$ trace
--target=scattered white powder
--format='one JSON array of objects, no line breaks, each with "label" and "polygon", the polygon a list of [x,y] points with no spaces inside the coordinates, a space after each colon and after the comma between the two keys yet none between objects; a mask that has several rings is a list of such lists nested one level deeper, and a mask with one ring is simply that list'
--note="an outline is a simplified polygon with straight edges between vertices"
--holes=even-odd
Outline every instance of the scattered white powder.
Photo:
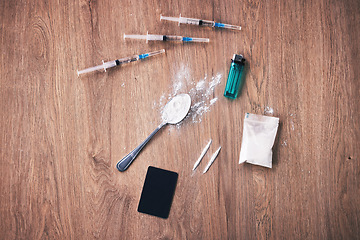
[{"label": "scattered white powder", "polygon": [[181,85],[184,81],[189,82],[191,81],[191,77],[189,68],[183,64],[184,65],[181,65],[179,69],[176,73],[173,79],[173,82],[176,83],[181,83]]},{"label": "scattered white powder", "polygon": [[164,104],[165,98],[166,98],[165,95],[162,95],[160,98],[160,104]]},{"label": "scattered white powder", "polygon": [[194,124],[202,121],[202,118],[203,114],[210,111],[210,106],[212,106],[218,99],[217,97],[213,97],[214,93],[214,89],[221,81],[222,75],[223,74],[219,73],[214,76],[211,77],[210,82],[207,81],[207,77],[206,76],[196,84],[196,87],[191,89],[189,93],[193,100],[193,104],[190,110],[189,116],[190,116]]},{"label": "scattered white powder", "polygon": [[[190,109],[189,113],[186,118],[191,118],[193,123],[198,123],[202,121],[203,114],[210,111],[210,106],[214,105],[218,98],[213,96],[215,87],[221,83],[222,75],[220,72],[210,78],[206,76],[202,79],[196,82],[191,79],[189,70],[186,66],[182,65],[177,73],[174,75],[172,89],[172,93],[168,94],[167,97],[164,93],[159,99],[158,103],[153,103],[154,107],[158,107],[159,109],[163,109],[166,103],[175,96],[180,93],[188,93],[191,97],[192,101],[192,105]],[[194,86],[187,92],[186,86],[190,86]],[[177,125],[179,127],[182,122]]]},{"label": "scattered white powder", "polygon": [[[208,112],[210,108],[206,105],[205,106],[201,106],[197,108],[196,113],[196,114],[201,115],[206,112]],[[194,120],[194,115],[193,118]]]},{"label": "scattered white powder", "polygon": [[209,89],[212,90],[213,90],[215,86],[219,84],[221,82],[222,74],[219,74],[219,72],[216,76],[212,77],[212,80],[209,84]]},{"label": "scattered white powder", "polygon": [[210,105],[212,105],[219,99],[217,97],[210,100]]},{"label": "scattered white powder", "polygon": [[175,96],[181,89],[183,84],[181,83],[183,82],[179,82],[175,83],[173,87],[174,91]]},{"label": "scattered white powder", "polygon": [[198,82],[196,86],[196,90],[199,91],[204,89],[205,88],[205,84],[206,84],[205,80],[202,80]]},{"label": "scattered white powder", "polygon": [[191,107],[198,108],[203,104],[206,102],[205,101],[200,101],[202,102],[198,102],[192,105],[194,106]]},{"label": "scattered white powder", "polygon": [[265,115],[273,115],[274,110],[273,112],[273,110],[274,109],[268,106],[266,106],[264,112]]},{"label": "scattered white powder", "polygon": [[297,114],[291,113],[289,114],[290,118],[290,123],[291,127],[290,125],[292,131],[296,130],[295,129],[294,122],[293,120],[294,116],[295,115]]}]

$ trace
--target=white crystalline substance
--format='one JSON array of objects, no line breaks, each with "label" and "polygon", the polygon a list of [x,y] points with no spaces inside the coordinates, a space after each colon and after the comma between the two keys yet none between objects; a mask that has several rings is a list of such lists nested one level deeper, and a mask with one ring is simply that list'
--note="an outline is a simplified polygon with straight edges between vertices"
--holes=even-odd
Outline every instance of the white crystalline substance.
[{"label": "white crystalline substance", "polygon": [[187,113],[191,103],[191,99],[189,95],[185,94],[180,94],[173,98],[164,108],[162,113],[162,117],[163,123],[169,123],[173,124],[178,122],[182,120]]},{"label": "white crystalline substance", "polygon": [[267,105],[264,111],[264,114],[269,115],[273,115],[274,111],[273,108],[272,108],[268,106]]},{"label": "white crystalline substance", "polygon": [[249,163],[266,167],[272,168],[272,149],[275,139],[278,127],[279,118],[246,113],[244,121],[243,135],[241,148],[240,155],[239,164],[246,162]]},{"label": "white crystalline substance", "polygon": [[203,106],[199,107],[196,111],[196,114],[200,115],[206,112],[208,112],[209,109],[211,109],[207,106]]},{"label": "white crystalline substance", "polygon": [[191,79],[190,72],[190,70],[186,65],[182,64],[179,69],[176,73],[174,78],[174,82],[183,82],[181,81],[186,80],[188,83]]},{"label": "white crystalline substance", "polygon": [[210,111],[210,106],[212,106],[218,99],[217,97],[210,99],[214,92],[214,88],[221,82],[222,75],[223,74],[219,73],[212,77],[210,82],[205,81],[207,77],[206,77],[198,82],[196,85],[196,87],[190,90],[190,94],[195,101],[195,104],[191,107],[190,114],[194,123],[201,122],[202,120],[202,115],[205,113]]},{"label": "white crystalline substance", "polygon": [[[210,111],[210,106],[214,105],[218,99],[217,97],[213,98],[214,90],[216,86],[220,83],[222,78],[222,74],[218,73],[207,80],[207,76],[197,82],[192,81],[189,70],[186,65],[181,65],[178,72],[174,76],[173,78],[172,93],[167,96],[164,93],[161,97],[157,106],[163,108],[166,102],[165,100],[169,100],[178,94],[186,91],[186,86],[192,85],[194,87],[190,89],[189,94],[191,96],[193,103],[190,110],[188,115],[192,120],[193,123],[197,123],[202,121],[202,115],[205,113]],[[181,124],[180,122],[177,126],[179,127]]]},{"label": "white crystalline substance", "polygon": [[218,73],[216,76],[212,77],[212,80],[209,84],[209,89],[212,90],[213,90],[215,86],[219,84],[221,82],[222,74]]},{"label": "white crystalline substance", "polygon": [[183,83],[181,82],[175,82],[173,87],[174,89],[174,95],[175,95],[181,90]]},{"label": "white crystalline substance", "polygon": [[212,105],[219,99],[217,97],[210,100],[210,105]]},{"label": "white crystalline substance", "polygon": [[206,85],[205,79],[200,81],[199,81],[196,86],[196,90],[199,91],[204,89],[205,87],[205,83]]}]

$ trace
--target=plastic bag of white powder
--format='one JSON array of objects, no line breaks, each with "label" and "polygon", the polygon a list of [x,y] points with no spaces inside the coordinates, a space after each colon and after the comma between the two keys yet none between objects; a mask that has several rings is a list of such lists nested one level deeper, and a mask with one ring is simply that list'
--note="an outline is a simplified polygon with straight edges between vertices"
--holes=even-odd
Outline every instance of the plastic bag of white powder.
[{"label": "plastic bag of white powder", "polygon": [[241,147],[239,163],[240,164],[245,162],[265,167],[272,168],[272,149],[275,139],[278,127],[279,118],[254,114],[246,113],[245,115],[243,133],[242,143]]}]

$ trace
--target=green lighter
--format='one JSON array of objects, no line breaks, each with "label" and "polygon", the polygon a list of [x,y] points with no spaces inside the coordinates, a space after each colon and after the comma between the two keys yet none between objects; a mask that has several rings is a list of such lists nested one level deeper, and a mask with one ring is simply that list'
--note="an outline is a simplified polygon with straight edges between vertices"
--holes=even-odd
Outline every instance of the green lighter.
[{"label": "green lighter", "polygon": [[241,55],[234,54],[233,57],[229,72],[225,89],[224,96],[235,100],[243,84],[243,81],[242,76],[244,68],[245,62],[245,58]]}]

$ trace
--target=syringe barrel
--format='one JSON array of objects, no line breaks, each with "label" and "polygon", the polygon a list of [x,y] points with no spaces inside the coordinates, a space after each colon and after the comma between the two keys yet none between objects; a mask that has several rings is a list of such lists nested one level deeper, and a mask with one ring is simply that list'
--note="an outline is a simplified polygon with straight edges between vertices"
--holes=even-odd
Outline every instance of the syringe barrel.
[{"label": "syringe barrel", "polygon": [[199,25],[201,26],[214,27],[215,23],[214,21],[202,20],[200,20]]},{"label": "syringe barrel", "polygon": [[106,62],[101,65],[96,66],[84,69],[84,70],[77,71],[78,77],[81,74],[92,72],[98,70],[103,70],[101,69],[107,70],[105,69],[113,67],[117,65],[116,62],[117,61],[108,61],[110,62]]},{"label": "syringe barrel", "polygon": [[159,41],[163,41],[163,36],[161,35],[157,35],[147,34],[147,41],[155,41],[155,40]]},{"label": "syringe barrel", "polygon": [[181,17],[181,14],[179,18],[167,17],[162,17],[162,19],[167,20],[174,21],[178,21],[179,23],[193,25],[197,25],[204,26],[213,27],[215,23],[214,21],[203,20],[194,18]]},{"label": "syringe barrel", "polygon": [[175,22],[179,22],[179,18],[175,17],[168,17],[160,15],[160,21],[163,20],[171,21]]},{"label": "syringe barrel", "polygon": [[182,41],[183,39],[183,37],[182,36],[168,35],[164,35],[162,40],[167,41]]},{"label": "syringe barrel", "polygon": [[180,26],[180,23],[187,24],[195,25],[199,25],[199,23],[200,19],[190,18],[181,17],[181,15],[180,13],[180,17],[168,17],[160,15],[160,20],[165,20],[169,21],[178,22]]},{"label": "syringe barrel", "polygon": [[122,58],[115,61],[119,64],[117,65],[119,65],[132,62],[139,60],[139,56],[138,55],[134,55],[134,56]]},{"label": "syringe barrel", "polygon": [[147,35],[128,35],[124,34],[124,39],[128,38],[135,39],[146,40],[147,39]]},{"label": "syringe barrel", "polygon": [[200,21],[202,20],[193,18],[180,17],[179,19],[179,23],[194,25],[200,25]]}]

